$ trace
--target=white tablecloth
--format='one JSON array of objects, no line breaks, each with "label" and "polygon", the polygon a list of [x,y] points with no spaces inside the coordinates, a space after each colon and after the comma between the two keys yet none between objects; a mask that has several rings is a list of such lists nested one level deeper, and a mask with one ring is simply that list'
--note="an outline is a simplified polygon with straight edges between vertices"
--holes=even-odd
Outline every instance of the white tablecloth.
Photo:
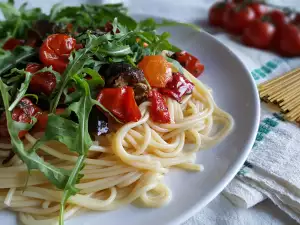
[{"label": "white tablecloth", "polygon": [[[237,208],[230,203],[224,196],[220,195],[208,205],[208,206],[198,212],[195,216],[191,218],[182,225],[293,225],[298,223],[291,219],[268,200],[250,209],[245,209]],[[216,0],[132,0],[122,0],[128,6],[131,13],[135,13],[163,17],[178,20],[184,22],[194,22],[210,32],[214,32],[207,24],[206,20],[209,6]],[[45,0],[28,0],[30,6],[40,7],[44,6],[44,8],[49,9],[51,5],[60,1],[56,0],[47,0],[47,4]],[[272,0],[272,2],[279,5],[300,6],[300,0]],[[108,3],[120,2],[120,0],[87,0],[86,2],[93,3],[110,2]],[[63,4],[75,4],[79,2],[84,2],[80,0],[63,0]],[[19,0],[14,0],[18,4],[22,3],[25,1]]]}]

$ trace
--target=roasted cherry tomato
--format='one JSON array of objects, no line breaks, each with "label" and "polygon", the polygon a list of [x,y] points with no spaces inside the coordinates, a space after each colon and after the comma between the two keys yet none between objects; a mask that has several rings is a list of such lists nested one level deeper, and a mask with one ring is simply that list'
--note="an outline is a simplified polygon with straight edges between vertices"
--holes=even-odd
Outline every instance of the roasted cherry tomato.
[{"label": "roasted cherry tomato", "polygon": [[191,82],[180,73],[176,72],[178,73],[173,73],[172,80],[169,82],[167,84],[165,88],[161,88],[160,87],[159,92],[180,102],[182,101],[182,97],[185,95],[191,94],[194,87],[194,84]]},{"label": "roasted cherry tomato", "polygon": [[5,43],[2,48],[5,50],[8,50],[13,51],[16,47],[20,45],[24,45],[25,41],[24,43],[24,40],[20,40],[15,38],[11,38],[9,39],[5,42]]},{"label": "roasted cherry tomato", "polygon": [[246,45],[258,48],[265,49],[269,48],[271,45],[275,32],[275,27],[272,23],[266,22],[264,22],[260,20],[255,20],[245,29],[242,38],[242,42]]},{"label": "roasted cherry tomato", "polygon": [[[103,31],[109,33],[107,32],[111,32],[113,35],[113,26],[111,22],[109,20],[105,25],[103,29]],[[116,33],[120,33],[120,30],[118,29],[117,28]]]},{"label": "roasted cherry tomato", "polygon": [[170,123],[171,121],[170,116],[166,102],[163,97],[157,90],[153,89],[150,94],[151,107],[150,108],[150,116],[153,121],[159,123]]},{"label": "roasted cherry tomato", "polygon": [[170,65],[165,58],[161,55],[153,55],[151,56],[145,56],[142,60],[138,65],[138,66],[143,72],[147,80],[152,87],[165,87],[168,82],[172,79],[172,70]]},{"label": "roasted cherry tomato", "polygon": [[75,49],[76,45],[76,40],[73,38],[67,35],[63,34],[53,34],[49,36],[48,36],[46,40],[43,43],[40,49],[39,55],[42,63],[47,66],[52,66],[54,70],[58,72],[63,73],[67,66],[69,61],[68,58],[69,57],[71,52]]},{"label": "roasted cherry tomato", "polygon": [[235,6],[231,3],[227,2],[217,2],[210,8],[209,13],[209,22],[211,25],[223,27],[224,21],[224,16],[226,11],[234,7]]},{"label": "roasted cherry tomato", "polygon": [[44,93],[44,94],[49,96],[52,93],[56,86],[56,79],[54,75],[50,72],[45,72],[37,73],[36,72],[42,69],[43,69],[44,66],[40,64],[34,63],[29,63],[26,67],[26,69],[25,70],[32,73],[36,73],[37,74],[34,74],[30,82],[30,84],[29,88],[32,92],[37,93]]},{"label": "roasted cherry tomato", "polygon": [[253,21],[256,17],[255,13],[253,9],[247,6],[242,6],[238,7],[227,10],[224,16],[224,27],[230,32],[234,34],[242,34],[244,29]]},{"label": "roasted cherry tomato", "polygon": [[252,8],[255,13],[257,19],[261,18],[264,15],[268,12],[268,7],[262,4],[256,3],[254,2],[247,5],[251,8]]},{"label": "roasted cherry tomato", "polygon": [[277,37],[279,38],[278,43],[279,44],[278,49],[279,53],[283,55],[284,56],[290,56],[288,57],[296,56],[300,56],[300,31],[298,27],[292,24],[286,24],[281,28],[281,32],[279,36]]},{"label": "roasted cherry tomato", "polygon": [[187,70],[196,77],[200,76],[204,70],[204,65],[200,63],[200,61],[194,56],[185,51],[180,51],[182,52],[176,52],[172,57],[176,60]]},{"label": "roasted cherry tomato", "polygon": [[[117,88],[105,88],[100,91],[97,97],[97,100],[108,110],[121,121],[124,122],[135,122],[141,119],[141,113],[138,107],[134,97],[134,92],[132,87],[125,86],[127,87]],[[101,110],[100,106],[98,108]]]},{"label": "roasted cherry tomato", "polygon": [[[27,123],[32,123],[32,117],[36,117],[36,118],[40,115],[41,111],[41,109],[31,102],[31,100],[25,97],[26,98],[22,98],[18,105],[13,109],[12,114],[12,119],[18,122]],[[19,137],[21,138],[29,131],[25,130],[24,130],[19,132]]]},{"label": "roasted cherry tomato", "polygon": [[[37,121],[33,129],[36,131],[45,131],[47,126],[48,120],[48,112],[45,111],[41,113],[37,116]],[[63,108],[57,108],[56,111],[55,115],[60,115],[64,113],[65,111],[65,109]]]}]

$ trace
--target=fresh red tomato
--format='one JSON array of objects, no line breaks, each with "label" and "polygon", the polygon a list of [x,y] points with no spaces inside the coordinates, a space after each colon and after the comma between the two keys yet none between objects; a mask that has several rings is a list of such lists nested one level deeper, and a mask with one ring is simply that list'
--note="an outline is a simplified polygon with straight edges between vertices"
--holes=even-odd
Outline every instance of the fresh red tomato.
[{"label": "fresh red tomato", "polygon": [[257,18],[261,18],[262,16],[268,12],[268,7],[265,5],[253,2],[253,3],[248,4],[249,7],[252,8],[255,13],[256,17]]},{"label": "fresh red tomato", "polygon": [[176,52],[173,56],[174,59],[178,61],[181,65],[193,75],[196,77],[199,77],[202,73],[204,70],[204,65],[200,63],[200,61],[194,56],[185,51],[180,51],[182,52]]},{"label": "fresh red tomato", "polygon": [[282,11],[278,10],[274,10],[266,14],[266,17],[270,19],[271,22],[278,28],[279,28],[284,25],[288,22],[288,17],[286,17],[284,13]]},{"label": "fresh red tomato", "polygon": [[244,29],[253,21],[256,17],[255,13],[253,9],[247,6],[243,6],[239,7],[230,9],[227,11],[226,12],[224,16],[224,25],[226,29],[230,32],[234,34],[242,34]]},{"label": "fresh red tomato", "polygon": [[294,56],[300,56],[300,31],[298,27],[292,24],[287,24],[283,26],[281,30],[281,34],[277,37],[279,38],[278,43],[279,43],[278,50],[281,55],[291,57]]},{"label": "fresh red tomato", "polygon": [[[31,100],[25,97],[23,98],[22,98],[18,105],[13,109],[12,114],[12,119],[18,122],[25,123],[32,123],[32,117],[39,117],[37,116],[41,113],[41,109],[31,102]],[[19,132],[19,137],[22,138],[28,132],[27,130],[23,130]]]},{"label": "fresh red tomato", "polygon": [[151,92],[150,97],[151,104],[150,111],[150,116],[153,121],[159,123],[170,123],[171,121],[170,116],[166,102],[161,94],[155,89],[154,88]]},{"label": "fresh red tomato", "polygon": [[171,81],[167,83],[166,88],[163,88],[159,89],[159,92],[178,101],[179,102],[181,102],[183,96],[186,95],[191,94],[193,90],[194,86],[195,85],[191,82],[186,78],[185,78],[183,74],[176,72],[178,73],[173,73],[172,79]]},{"label": "fresh red tomato", "polygon": [[[121,121],[126,123],[127,122],[135,122],[141,119],[141,113],[138,107],[134,97],[134,92],[132,87],[131,87],[125,86],[127,87],[117,88],[105,88],[100,91],[97,97],[97,100],[108,110]],[[100,106],[98,108],[101,110]]]},{"label": "fresh red tomato", "polygon": [[296,25],[300,26],[300,13],[297,13],[291,22],[292,23]]},{"label": "fresh red tomato", "polygon": [[11,38],[9,39],[5,42],[5,43],[2,48],[5,50],[8,50],[13,51],[17,46],[22,45],[24,44],[24,40],[20,40],[15,38]]},{"label": "fresh red tomato", "polygon": [[75,49],[76,45],[76,40],[73,38],[67,35],[63,34],[53,34],[49,36],[48,36],[46,40],[43,43],[40,49],[39,55],[42,63],[47,66],[52,66],[54,70],[58,72],[63,73],[67,66],[69,61],[68,58],[69,57],[71,52]]},{"label": "fresh red tomato", "polygon": [[44,68],[44,66],[40,64],[34,63],[29,63],[26,67],[26,69],[25,70],[32,73],[36,73],[37,74],[34,74],[30,82],[29,88],[32,92],[37,93],[44,93],[44,94],[49,96],[52,93],[56,86],[56,79],[54,75],[50,72],[45,72],[37,73],[36,72]]},{"label": "fresh red tomato", "polygon": [[224,16],[226,11],[234,7],[235,6],[231,3],[227,2],[218,2],[213,5],[212,6],[209,11],[209,23],[214,26],[216,26],[223,27],[224,21]]},{"label": "fresh red tomato", "polygon": [[275,26],[272,24],[268,22],[264,22],[260,20],[256,20],[249,24],[248,26],[244,31],[242,38],[242,42],[246,45],[258,48],[265,49],[270,47],[273,38],[275,33]]}]

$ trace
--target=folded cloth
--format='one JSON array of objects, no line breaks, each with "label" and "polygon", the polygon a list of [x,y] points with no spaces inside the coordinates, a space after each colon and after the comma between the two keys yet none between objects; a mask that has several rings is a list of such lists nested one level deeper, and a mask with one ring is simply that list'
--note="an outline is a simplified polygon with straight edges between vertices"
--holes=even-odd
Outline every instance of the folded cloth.
[{"label": "folded cloth", "polygon": [[[261,112],[261,121],[255,143],[251,152],[243,167],[239,172],[235,179],[231,182],[223,192],[223,195],[229,199],[234,204],[240,207],[248,208],[253,206],[267,198],[271,199],[275,204],[298,222],[300,223],[300,130],[297,125],[284,121],[280,113],[273,111],[262,103]],[[280,58],[272,53],[260,51],[244,47],[231,40],[228,35],[215,35],[219,40],[230,48],[243,62],[248,68],[257,84],[273,78],[290,70],[300,66],[300,58],[290,59],[286,59]]]}]

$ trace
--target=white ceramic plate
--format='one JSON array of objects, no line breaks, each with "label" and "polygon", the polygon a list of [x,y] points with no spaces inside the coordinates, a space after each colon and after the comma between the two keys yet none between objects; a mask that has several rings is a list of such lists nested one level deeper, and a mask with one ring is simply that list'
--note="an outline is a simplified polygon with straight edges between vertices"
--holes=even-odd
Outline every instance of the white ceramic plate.
[{"label": "white ceramic plate", "polygon": [[[213,95],[218,105],[232,115],[235,121],[235,127],[232,133],[221,143],[210,150],[202,151],[197,154],[197,162],[203,164],[206,169],[200,173],[191,173],[183,171],[171,171],[166,177],[166,182],[171,188],[173,195],[172,201],[165,207],[156,209],[142,208],[137,208],[130,206],[111,212],[91,212],[72,219],[65,224],[70,225],[174,225],[179,224],[187,219],[207,204],[220,193],[233,178],[243,164],[254,142],[259,120],[259,99],[255,85],[250,75],[245,67],[242,63],[231,51],[209,34],[205,32],[197,32],[188,27],[177,26],[176,27],[163,28],[172,34],[171,42],[183,49],[184,49],[198,57],[205,66],[205,72],[201,75],[200,80],[205,83],[213,89]],[[12,213],[4,212],[0,212],[0,224],[11,225],[17,225],[16,220]]]}]

